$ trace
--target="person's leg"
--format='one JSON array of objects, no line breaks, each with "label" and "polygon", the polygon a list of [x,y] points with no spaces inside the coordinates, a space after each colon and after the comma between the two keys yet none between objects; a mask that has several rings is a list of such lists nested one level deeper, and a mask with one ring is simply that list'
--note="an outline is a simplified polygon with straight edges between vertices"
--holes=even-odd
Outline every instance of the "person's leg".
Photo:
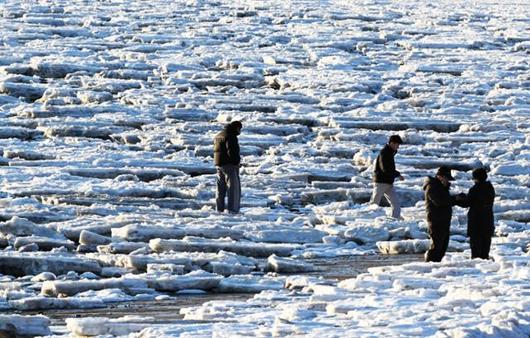
[{"label": "person's leg", "polygon": [[239,168],[234,165],[226,166],[226,173],[228,181],[228,199],[227,208],[230,212],[234,213],[238,213],[240,209],[240,197],[241,193],[240,191]]},{"label": "person's leg", "polygon": [[372,204],[380,205],[379,204],[385,192],[385,184],[383,183],[374,183],[374,187],[370,201],[371,205]]},{"label": "person's leg", "polygon": [[445,255],[448,248],[450,233],[449,228],[445,231],[444,231],[441,244],[441,249],[439,259],[439,261],[441,261]]},{"label": "person's leg", "polygon": [[491,244],[491,240],[492,240],[491,236],[485,236],[483,239],[483,244],[482,249],[483,247],[482,254],[482,258],[485,259],[489,259],[489,255]]},{"label": "person's leg", "polygon": [[235,182],[237,182],[237,189],[235,189],[234,194],[235,194],[234,199],[234,212],[239,213],[240,209],[241,195],[241,187],[240,174],[240,170],[239,166],[236,166],[235,171]]},{"label": "person's leg", "polygon": [[227,185],[226,176],[224,172],[222,167],[216,167],[217,176],[216,181],[217,181],[216,202],[216,208],[218,212],[223,212],[225,208],[225,198],[227,190]]},{"label": "person's leg", "polygon": [[400,204],[397,193],[393,185],[390,185],[390,188],[385,192],[385,196],[389,202],[392,208],[392,217],[398,219],[401,217],[401,211]]},{"label": "person's leg", "polygon": [[440,260],[437,260],[437,249],[439,245],[438,241],[437,240],[434,236],[431,236],[431,243],[429,248],[425,254],[425,262],[437,262]]},{"label": "person's leg", "polygon": [[441,258],[439,259],[441,247],[441,237],[437,230],[431,229],[429,229],[429,234],[431,241],[430,247],[429,248],[425,255],[425,261],[428,262],[438,262],[442,259]]},{"label": "person's leg", "polygon": [[437,229],[435,230],[430,230],[431,244],[429,249],[425,255],[425,262],[440,262],[444,256],[448,246],[449,238],[449,234],[442,230]]},{"label": "person's leg", "polygon": [[482,247],[481,240],[478,236],[471,236],[469,241],[471,250],[471,259],[477,258],[481,258],[482,254],[481,245]]},{"label": "person's leg", "polygon": [[491,237],[489,236],[475,236],[470,239],[470,244],[472,251],[472,258],[490,259],[489,258],[489,254],[491,242]]}]

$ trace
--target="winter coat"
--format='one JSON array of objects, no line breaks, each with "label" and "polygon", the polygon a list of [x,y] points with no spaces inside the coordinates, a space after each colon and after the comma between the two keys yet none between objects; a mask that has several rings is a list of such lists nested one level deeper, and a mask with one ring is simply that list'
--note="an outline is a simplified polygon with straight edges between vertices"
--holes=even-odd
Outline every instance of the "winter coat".
[{"label": "winter coat", "polygon": [[214,160],[215,166],[223,166],[228,164],[239,165],[240,163],[240,149],[237,137],[238,132],[233,125],[229,124],[219,133],[215,136],[214,141]]},{"label": "winter coat", "polygon": [[434,177],[428,177],[425,181],[423,188],[425,197],[425,203],[427,215],[427,221],[429,226],[429,230],[449,231],[452,214],[452,206],[456,204],[454,196],[451,196],[449,192],[449,187],[444,186],[440,181],[440,180]]},{"label": "winter coat", "polygon": [[468,193],[458,204],[465,207],[469,207],[468,215],[468,226],[467,233],[469,237],[484,236],[493,236],[494,230],[494,225],[493,204],[495,196],[495,191],[492,185],[489,181],[478,182],[472,187],[470,189]]},{"label": "winter coat", "polygon": [[402,175],[395,169],[395,162],[394,157],[396,153],[388,144],[380,151],[375,163],[374,176],[374,182],[379,183],[383,183],[394,184],[394,179]]}]

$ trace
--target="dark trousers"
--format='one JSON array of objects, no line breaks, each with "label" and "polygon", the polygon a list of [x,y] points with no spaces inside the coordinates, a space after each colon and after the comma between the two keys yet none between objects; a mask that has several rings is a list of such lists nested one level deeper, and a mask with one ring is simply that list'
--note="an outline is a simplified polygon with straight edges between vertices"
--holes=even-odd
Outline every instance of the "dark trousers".
[{"label": "dark trousers", "polygon": [[471,256],[472,259],[475,258],[489,259],[489,254],[491,243],[491,236],[471,236],[470,238]]},{"label": "dark trousers", "polygon": [[241,190],[239,172],[239,166],[230,164],[225,166],[216,167],[217,175],[216,210],[222,213],[225,209],[225,197],[228,197],[228,202],[226,206],[229,212],[238,213],[240,209]]},{"label": "dark trousers", "polygon": [[430,228],[429,232],[431,239],[431,244],[429,250],[426,252],[425,259],[426,262],[440,262],[444,256],[447,250],[449,241],[449,235],[450,233],[448,227],[446,230],[445,228],[439,229]]}]

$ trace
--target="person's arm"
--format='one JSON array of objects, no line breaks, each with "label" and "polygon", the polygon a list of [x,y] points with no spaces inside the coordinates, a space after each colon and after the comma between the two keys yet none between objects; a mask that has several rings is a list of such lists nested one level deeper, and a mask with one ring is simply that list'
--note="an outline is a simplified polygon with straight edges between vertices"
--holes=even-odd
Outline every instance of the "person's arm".
[{"label": "person's arm", "polygon": [[464,193],[461,193],[455,196],[455,205],[457,205],[461,207],[466,208],[470,206],[469,203],[469,196]]},{"label": "person's arm", "polygon": [[239,165],[240,163],[240,150],[237,138],[235,137],[228,137],[226,143],[227,151],[229,159],[232,164]]},{"label": "person's arm", "polygon": [[473,192],[473,188],[470,188],[470,189],[467,194],[463,193],[461,193],[455,196],[455,205],[457,205],[461,207],[466,208],[470,207],[470,201],[472,200]]},{"label": "person's arm", "polygon": [[489,192],[488,207],[488,208],[493,209],[493,207],[495,196],[495,191],[492,185],[491,188]]}]

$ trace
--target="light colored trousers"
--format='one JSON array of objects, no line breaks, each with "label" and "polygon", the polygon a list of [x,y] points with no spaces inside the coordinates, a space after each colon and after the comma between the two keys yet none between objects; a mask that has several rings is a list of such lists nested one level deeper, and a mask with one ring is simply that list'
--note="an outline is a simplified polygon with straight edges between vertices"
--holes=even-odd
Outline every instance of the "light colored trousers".
[{"label": "light colored trousers", "polygon": [[223,212],[225,209],[225,197],[228,196],[228,202],[226,206],[229,212],[234,213],[239,213],[240,208],[241,189],[239,171],[239,166],[231,164],[218,167],[216,167],[217,175],[216,211]]},{"label": "light colored trousers", "polygon": [[384,195],[392,207],[392,217],[397,218],[401,218],[401,210],[399,200],[396,192],[394,188],[393,184],[383,183],[374,183],[374,188],[370,202],[379,205],[380,201]]}]

